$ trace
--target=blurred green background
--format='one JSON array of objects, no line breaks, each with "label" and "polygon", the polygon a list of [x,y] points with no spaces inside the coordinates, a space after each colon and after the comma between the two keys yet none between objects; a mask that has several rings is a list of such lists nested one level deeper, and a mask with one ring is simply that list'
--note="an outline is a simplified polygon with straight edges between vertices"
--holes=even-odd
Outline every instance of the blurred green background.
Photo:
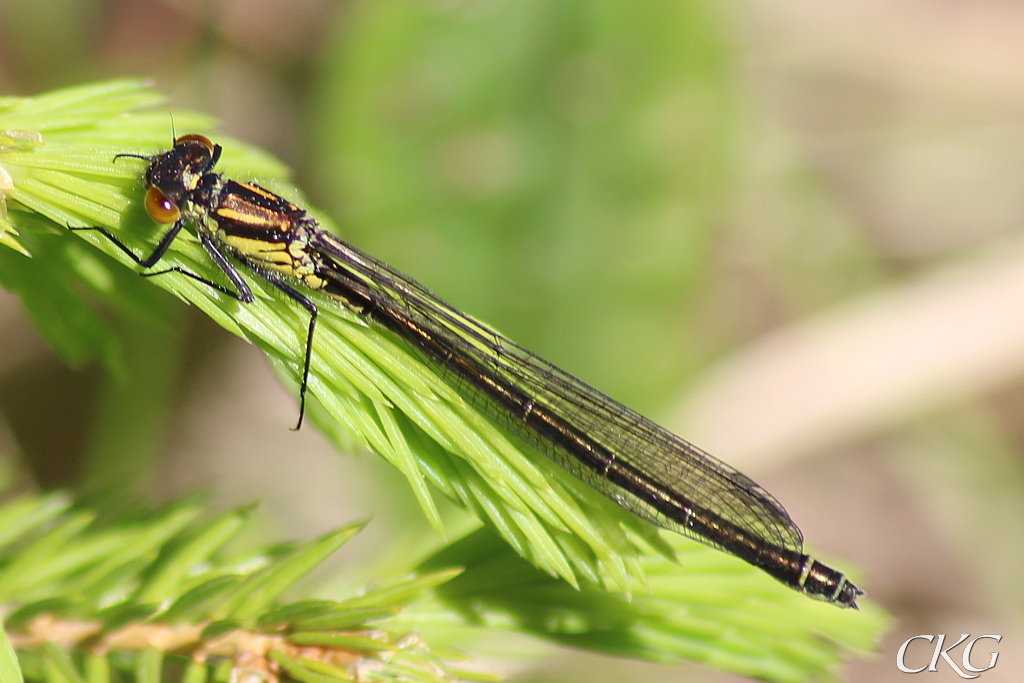
[{"label": "blurred green background", "polygon": [[[158,1],[0,0],[0,94],[27,94],[119,75],[151,78],[177,105],[218,115],[226,132],[271,150],[292,166],[311,203],[336,218],[346,239],[414,276],[451,302],[616,398],[652,416],[752,475],[787,505],[815,552],[863,567],[868,594],[900,617],[876,661],[851,664],[846,681],[896,681],[893,653],[905,639],[921,633],[1004,633],[1001,660],[986,681],[1021,670],[1024,592],[1019,578],[1024,516],[1024,243],[1020,236],[1024,191],[1024,8],[994,0],[946,4],[780,0],[632,0]],[[372,514],[375,523],[354,542],[338,575],[358,583],[361,564],[396,543],[430,534],[404,482],[374,457],[341,458],[309,429],[293,435],[294,397],[278,385],[259,354],[171,300],[166,307],[188,337],[170,343],[159,329],[128,325],[153,400],[172,406],[118,451],[104,441],[125,389],[90,365],[68,370],[39,342],[14,298],[0,291],[0,446],[16,474],[44,487],[75,486],[119,453],[149,451],[150,460],[125,464],[140,490],[163,498],[204,487],[224,505],[263,498],[268,535],[308,535]],[[721,673],[625,663],[567,651],[530,669],[504,663],[514,680],[729,680]]]}]

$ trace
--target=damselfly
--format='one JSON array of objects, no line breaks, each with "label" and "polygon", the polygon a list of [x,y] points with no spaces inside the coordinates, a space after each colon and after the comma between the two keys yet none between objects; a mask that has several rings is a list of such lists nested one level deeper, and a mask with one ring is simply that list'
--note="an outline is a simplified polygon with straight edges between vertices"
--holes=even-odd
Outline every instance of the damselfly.
[{"label": "damselfly", "polygon": [[171,226],[148,257],[140,257],[105,228],[94,227],[144,269],[157,265],[184,226],[192,223],[202,246],[230,282],[233,289],[177,267],[151,273],[180,272],[246,304],[254,301],[253,292],[234,263],[241,263],[310,313],[299,391],[301,424],[319,309],[306,290],[323,292],[401,339],[430,362],[468,402],[600,492],[645,520],[727,551],[813,598],[852,608],[863,593],[841,573],[803,553],[803,535],[779,502],[750,478],[450,306],[414,280],[320,228],[307,212],[280,196],[254,184],[230,180],[214,170],[223,150],[202,134],[177,137],[171,150],[151,156],[120,154],[147,160],[145,207],[154,221]]}]

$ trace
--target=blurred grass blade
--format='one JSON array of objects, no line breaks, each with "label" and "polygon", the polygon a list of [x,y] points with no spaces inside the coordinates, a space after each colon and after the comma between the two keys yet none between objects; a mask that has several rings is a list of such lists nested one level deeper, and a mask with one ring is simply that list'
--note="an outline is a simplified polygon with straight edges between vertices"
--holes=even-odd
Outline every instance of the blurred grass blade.
[{"label": "blurred grass blade", "polygon": [[23,683],[23,679],[20,667],[15,653],[2,624],[0,624],[0,681],[14,683]]},{"label": "blurred grass blade", "polygon": [[364,527],[365,523],[356,523],[327,534],[315,541],[293,551],[287,558],[256,574],[238,588],[237,597],[234,601],[228,603],[220,613],[222,617],[236,620],[242,623],[247,623],[255,619],[278,599],[281,593],[322,562]]},{"label": "blurred grass blade", "polygon": [[194,571],[196,567],[205,562],[226,543],[235,536],[250,515],[252,508],[248,507],[242,509],[228,512],[218,518],[206,523],[199,532],[184,540],[173,551],[160,559],[153,572],[139,588],[134,597],[141,602],[162,601]]},{"label": "blurred grass blade", "polygon": [[0,509],[0,553],[10,544],[15,542],[24,534],[52,520],[66,510],[70,504],[70,499],[63,493],[51,493],[41,496],[23,496],[6,502]]}]

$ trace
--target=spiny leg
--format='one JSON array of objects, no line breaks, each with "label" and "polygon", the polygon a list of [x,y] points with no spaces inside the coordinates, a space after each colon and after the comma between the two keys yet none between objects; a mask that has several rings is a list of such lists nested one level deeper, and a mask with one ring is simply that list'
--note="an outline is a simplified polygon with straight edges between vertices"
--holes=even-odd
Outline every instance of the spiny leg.
[{"label": "spiny leg", "polygon": [[[181,274],[212,288],[243,303],[251,303],[254,299],[251,289],[237,270],[220,251],[206,232],[200,232],[200,240],[205,250],[236,287],[235,292],[198,274],[177,266],[149,273],[138,273],[143,277],[153,277],[173,272]],[[157,246],[149,256],[144,258],[139,256],[116,236],[105,228],[98,226],[67,226],[71,231],[95,231],[101,234],[142,268],[150,268],[164,257],[174,239],[184,226],[184,220],[179,220],[166,232]]]},{"label": "spiny leg", "polygon": [[300,413],[298,421],[292,431],[300,430],[304,418],[307,386],[311,364],[313,340],[319,311],[315,303],[307,296],[282,280],[274,274],[267,273],[259,269],[253,268],[259,275],[274,285],[287,296],[307,310],[310,315],[310,319],[307,332],[303,365],[301,376],[299,392],[300,402]]},{"label": "spiny leg", "polygon": [[67,226],[70,231],[95,231],[101,234],[138,265],[144,268],[150,268],[163,258],[175,238],[185,225],[185,221],[182,219],[177,221],[169,228],[151,254],[144,258],[139,256],[116,236],[106,228],[99,226]]},{"label": "spiny leg", "polygon": [[[255,299],[251,288],[231,261],[221,252],[212,235],[204,231],[199,231],[200,242],[210,257],[235,286],[237,291],[233,291],[198,274],[177,266],[150,273],[139,273],[143,277],[153,277],[173,272],[179,273],[214,289],[243,303],[252,303]],[[301,428],[305,412],[305,400],[312,355],[312,347],[318,314],[318,309],[312,300],[274,275],[254,267],[254,271],[308,311],[310,315],[300,385],[300,415],[293,432]],[[141,267],[149,268],[160,260],[184,225],[184,221],[178,221],[168,230],[150,256],[145,258],[140,257],[111,232],[101,226],[67,227],[72,230],[94,230],[103,235]]]}]

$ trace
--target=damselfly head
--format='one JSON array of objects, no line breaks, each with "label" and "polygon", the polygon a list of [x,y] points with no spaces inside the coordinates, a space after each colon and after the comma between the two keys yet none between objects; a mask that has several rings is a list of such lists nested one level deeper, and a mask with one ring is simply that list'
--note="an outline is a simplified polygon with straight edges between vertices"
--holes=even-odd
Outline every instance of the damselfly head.
[{"label": "damselfly head", "polygon": [[188,194],[198,186],[202,176],[212,170],[220,156],[221,148],[204,135],[189,134],[177,137],[172,148],[151,158],[145,177],[148,188],[145,205],[148,213],[157,223],[168,224],[177,221],[181,214],[182,203]]}]

